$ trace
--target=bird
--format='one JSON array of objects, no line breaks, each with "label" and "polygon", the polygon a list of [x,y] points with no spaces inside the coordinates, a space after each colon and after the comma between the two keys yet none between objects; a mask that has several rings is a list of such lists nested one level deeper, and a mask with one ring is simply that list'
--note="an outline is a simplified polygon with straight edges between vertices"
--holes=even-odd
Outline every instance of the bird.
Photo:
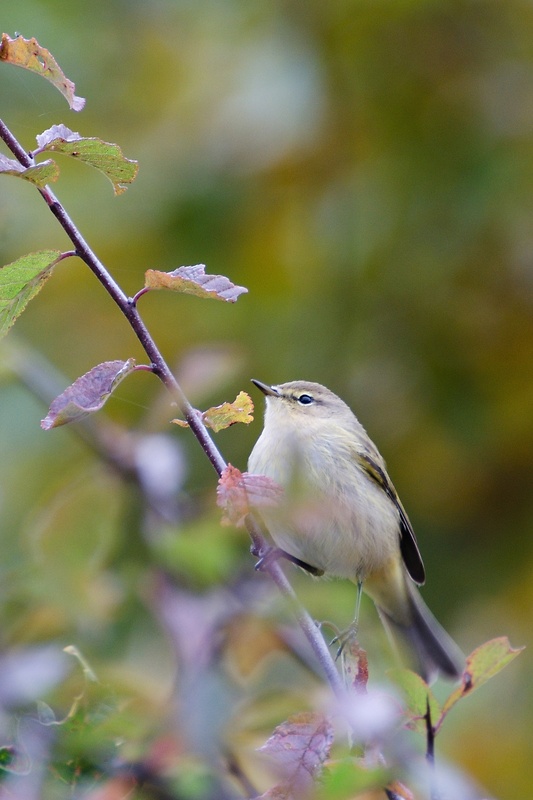
[{"label": "bird", "polygon": [[425,570],[413,528],[387,471],[384,459],[349,406],[333,392],[319,383],[299,380],[273,385],[253,379],[254,384],[266,397],[264,427],[249,457],[248,473],[268,476],[284,489],[283,500],[275,507],[261,508],[261,516],[276,546],[292,560],[315,574],[351,580],[358,586],[355,620],[350,630],[357,629],[361,590],[372,599],[387,632],[399,649],[408,652],[412,666],[426,681],[431,682],[439,675],[456,681],[462,673],[464,658],[459,648],[435,618],[423,600],[418,589],[425,581]]}]

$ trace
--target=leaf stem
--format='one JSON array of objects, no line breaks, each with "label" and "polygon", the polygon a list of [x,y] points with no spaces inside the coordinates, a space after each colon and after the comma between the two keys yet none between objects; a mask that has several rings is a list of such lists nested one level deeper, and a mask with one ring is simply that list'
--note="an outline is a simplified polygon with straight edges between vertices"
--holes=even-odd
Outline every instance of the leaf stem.
[{"label": "leaf stem", "polygon": [[130,302],[134,305],[136,305],[140,297],[149,292],[150,291],[150,287],[145,286],[136,293],[130,300]]}]

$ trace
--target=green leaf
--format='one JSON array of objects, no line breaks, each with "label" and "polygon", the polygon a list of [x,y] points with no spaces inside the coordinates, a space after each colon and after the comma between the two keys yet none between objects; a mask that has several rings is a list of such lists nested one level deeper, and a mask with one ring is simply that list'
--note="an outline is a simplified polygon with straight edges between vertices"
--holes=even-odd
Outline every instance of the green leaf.
[{"label": "green leaf", "polygon": [[152,289],[165,289],[193,295],[203,298],[211,298],[235,303],[239,295],[249,292],[246,288],[233,284],[227,277],[219,275],[205,275],[205,265],[200,264],[192,266],[183,266],[169,273],[156,270],[147,270],[145,274],[145,288]]},{"label": "green leaf", "polygon": [[21,178],[30,182],[39,187],[44,187],[48,182],[56,181],[59,175],[59,169],[57,165],[52,159],[29,167],[25,167],[16,160],[8,158],[0,153],[0,173]]},{"label": "green leaf", "polygon": [[62,255],[61,251],[55,250],[44,250],[28,254],[5,266],[0,269],[0,338],[5,335],[31,299],[39,292],[43,285],[50,276],[53,268]]},{"label": "green leaf", "polygon": [[130,373],[135,370],[135,360],[130,358],[126,361],[117,360],[101,363],[79,378],[51,403],[48,415],[41,422],[41,427],[46,430],[79,420],[101,409],[118,384]]},{"label": "green leaf", "polygon": [[25,39],[20,35],[13,39],[3,33],[0,44],[0,60],[29,70],[40,75],[51,82],[66,98],[71,109],[75,111],[81,111],[85,104],[85,99],[74,95],[75,85],[66,77],[49,51],[39,45],[35,38]]},{"label": "green leaf", "polygon": [[125,158],[120,147],[116,144],[106,142],[98,138],[82,137],[79,133],[74,132],[64,125],[54,125],[36,137],[40,152],[51,151],[71,156],[99,170],[110,180],[117,195],[123,193],[134,180],[138,172],[138,162]]},{"label": "green leaf", "polygon": [[386,769],[382,767],[368,768],[353,758],[346,758],[332,764],[324,771],[318,790],[313,796],[317,800],[347,800],[372,789],[385,787],[390,779],[390,775]]},{"label": "green leaf", "polygon": [[426,735],[426,723],[425,718],[428,708],[428,703],[433,728],[437,725],[441,716],[441,708],[429,685],[417,674],[407,669],[394,669],[388,673],[394,682],[401,690],[406,702],[406,725],[410,729]]},{"label": "green leaf", "polygon": [[507,637],[498,637],[483,644],[477,648],[467,657],[461,685],[450,694],[443,707],[439,726],[452,707],[463,697],[471,693],[497,674],[515,658],[524,648],[512,648]]}]

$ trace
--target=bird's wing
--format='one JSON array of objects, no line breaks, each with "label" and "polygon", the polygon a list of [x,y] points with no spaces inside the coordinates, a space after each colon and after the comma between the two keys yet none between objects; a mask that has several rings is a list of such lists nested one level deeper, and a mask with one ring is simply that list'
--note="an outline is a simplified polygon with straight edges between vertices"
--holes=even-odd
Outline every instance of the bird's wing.
[{"label": "bird's wing", "polygon": [[357,452],[362,467],[371,479],[378,483],[397,509],[400,523],[400,549],[405,566],[410,576],[417,585],[422,585],[425,581],[425,570],[414,532],[410,522],[393,485],[388,476],[384,467],[377,463],[374,457],[367,452]]}]

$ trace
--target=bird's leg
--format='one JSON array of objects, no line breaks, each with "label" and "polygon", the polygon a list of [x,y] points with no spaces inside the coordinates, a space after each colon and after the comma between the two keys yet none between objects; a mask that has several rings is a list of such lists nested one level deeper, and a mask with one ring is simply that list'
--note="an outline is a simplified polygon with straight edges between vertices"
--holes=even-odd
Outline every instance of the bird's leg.
[{"label": "bird's leg", "polygon": [[361,602],[363,583],[360,579],[357,583],[357,592],[355,614],[352,623],[345,629],[336,635],[332,640],[330,644],[332,645],[337,644],[338,646],[337,652],[335,656],[335,660],[338,660],[346,646],[349,642],[357,638],[359,615]]}]

